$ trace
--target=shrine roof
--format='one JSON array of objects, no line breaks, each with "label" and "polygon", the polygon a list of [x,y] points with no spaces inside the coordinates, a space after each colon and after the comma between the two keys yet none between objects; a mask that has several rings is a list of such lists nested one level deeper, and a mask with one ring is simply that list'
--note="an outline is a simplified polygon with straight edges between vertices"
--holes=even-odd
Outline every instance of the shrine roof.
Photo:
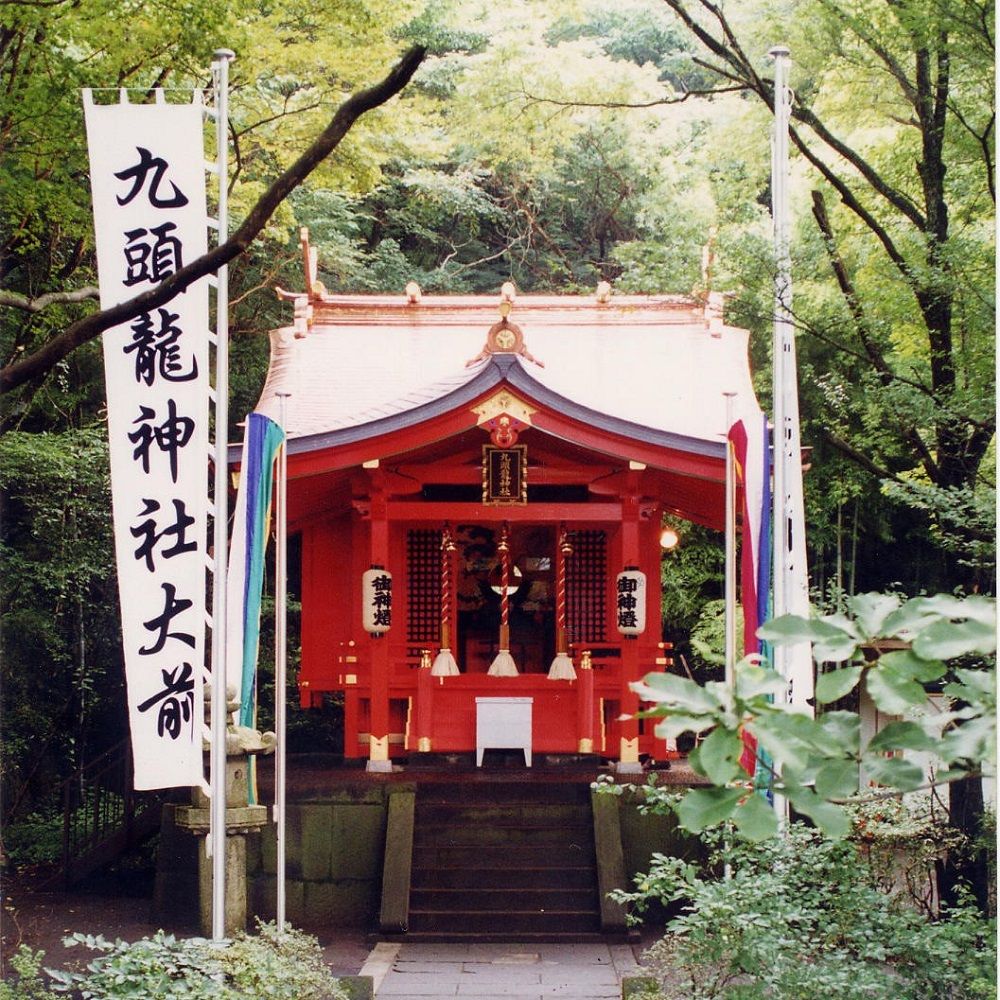
[{"label": "shrine roof", "polygon": [[751,381],[747,331],[724,324],[721,296],[713,293],[705,304],[689,297],[621,295],[516,295],[508,319],[523,333],[523,353],[483,349],[488,333],[499,321],[497,296],[444,296],[328,295],[322,290],[296,302],[296,324],[273,331],[269,372],[256,410],[278,419],[278,393],[288,393],[286,419],[292,453],[336,446],[413,425],[470,401],[502,382],[561,413],[650,443],[721,456],[726,427],[726,393],[734,393],[735,418],[760,418]]}]

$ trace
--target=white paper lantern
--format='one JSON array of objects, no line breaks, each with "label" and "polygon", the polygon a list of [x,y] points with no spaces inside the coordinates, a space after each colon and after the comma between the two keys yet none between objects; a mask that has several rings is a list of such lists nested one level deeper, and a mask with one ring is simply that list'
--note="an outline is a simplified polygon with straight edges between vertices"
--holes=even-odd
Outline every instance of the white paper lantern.
[{"label": "white paper lantern", "polygon": [[616,604],[616,619],[618,632],[623,635],[634,637],[644,633],[646,625],[646,576],[641,570],[628,568],[617,575],[615,596]]},{"label": "white paper lantern", "polygon": [[381,567],[376,566],[364,572],[362,578],[362,622],[364,630],[374,636],[381,636],[390,630],[392,617],[392,574]]}]

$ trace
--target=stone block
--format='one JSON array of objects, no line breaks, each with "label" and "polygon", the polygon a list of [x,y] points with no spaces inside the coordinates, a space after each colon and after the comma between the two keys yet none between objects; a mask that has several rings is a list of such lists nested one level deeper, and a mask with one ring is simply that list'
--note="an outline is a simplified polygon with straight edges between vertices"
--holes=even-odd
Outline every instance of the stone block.
[{"label": "stone block", "polygon": [[621,989],[622,1000],[641,1000],[645,998],[661,996],[656,979],[646,976],[631,976],[622,978]]},{"label": "stone block", "polygon": [[300,808],[301,863],[300,867],[301,877],[306,881],[323,881],[331,876],[331,859],[333,832],[332,821],[334,807],[328,805],[315,803],[305,803]]},{"label": "stone block", "polygon": [[[310,808],[312,804],[286,804],[285,839],[285,856],[286,874],[288,878],[302,878],[303,819],[305,811]],[[271,827],[272,836],[275,836],[273,823]]]},{"label": "stone block", "polygon": [[332,848],[330,870],[333,878],[380,878],[385,837],[386,811],[384,804],[335,805],[332,810]]},{"label": "stone block", "polygon": [[374,982],[372,976],[338,976],[338,984],[349,1000],[374,1000]]}]

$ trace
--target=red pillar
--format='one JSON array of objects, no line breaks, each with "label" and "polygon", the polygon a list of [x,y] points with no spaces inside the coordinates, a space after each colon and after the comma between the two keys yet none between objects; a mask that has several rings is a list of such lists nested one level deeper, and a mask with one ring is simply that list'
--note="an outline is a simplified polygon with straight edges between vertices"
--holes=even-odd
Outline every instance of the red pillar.
[{"label": "red pillar", "polygon": [[416,741],[416,748],[418,752],[430,752],[432,748],[432,704],[434,687],[431,672],[432,661],[430,650],[421,650],[421,663],[418,671],[417,682],[416,700],[414,718]]},{"label": "red pillar", "polygon": [[578,753],[594,753],[594,673],[592,667],[591,654],[590,650],[582,650],[579,667],[577,692],[578,702],[578,730],[579,736]]},{"label": "red pillar", "polygon": [[[380,637],[368,636],[371,669],[369,758],[367,766],[368,771],[391,771],[389,756],[389,640],[387,634]],[[389,529],[384,492],[373,492],[370,509],[370,565],[389,568]]]},{"label": "red pillar", "polygon": [[[629,686],[632,681],[638,681],[643,673],[640,662],[639,649],[640,639],[622,636],[622,667],[619,700],[622,714],[632,717],[620,723],[620,738],[618,770],[627,773],[640,771],[639,756],[639,725],[635,715],[639,708],[639,700]],[[622,529],[621,546],[622,566],[641,566],[639,521],[640,509],[638,496],[634,494],[622,497]],[[651,626],[647,618],[646,628]]]}]

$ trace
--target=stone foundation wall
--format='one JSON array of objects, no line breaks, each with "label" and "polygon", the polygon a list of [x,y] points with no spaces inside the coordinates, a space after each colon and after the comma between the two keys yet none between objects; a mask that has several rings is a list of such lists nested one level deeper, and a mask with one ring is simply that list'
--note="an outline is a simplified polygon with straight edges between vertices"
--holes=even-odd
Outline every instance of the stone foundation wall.
[{"label": "stone foundation wall", "polygon": [[[286,827],[286,918],[295,925],[306,928],[316,926],[369,927],[375,925],[380,897],[388,799],[388,787],[382,784],[369,787],[338,788],[322,800],[288,803]],[[276,831],[270,824],[248,842],[248,874],[251,912],[265,919],[274,919],[276,894]]]},{"label": "stone foundation wall", "polygon": [[[320,927],[377,927],[390,785],[383,783],[366,784],[361,782],[311,794],[308,800],[288,803],[286,829],[286,918],[294,925],[308,930]],[[155,920],[197,928],[197,851],[203,849],[203,840],[176,828],[173,822],[173,805],[164,806],[153,906]],[[657,852],[694,858],[699,842],[677,828],[675,816],[642,816],[629,798],[620,797],[619,807],[625,870],[629,885],[634,874],[647,870],[651,854]],[[248,908],[251,918],[274,919],[276,902],[276,838],[274,825],[269,823],[260,833],[247,836]]]}]

